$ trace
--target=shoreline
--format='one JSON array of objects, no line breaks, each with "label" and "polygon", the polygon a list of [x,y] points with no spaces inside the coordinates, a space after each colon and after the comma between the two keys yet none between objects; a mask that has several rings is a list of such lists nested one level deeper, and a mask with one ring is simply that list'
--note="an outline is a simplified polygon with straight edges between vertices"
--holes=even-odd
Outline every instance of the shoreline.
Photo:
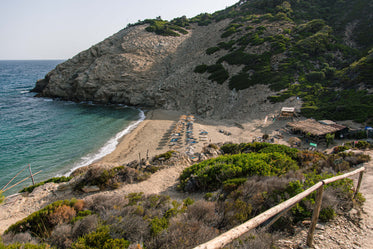
[{"label": "shoreline", "polygon": [[[170,147],[168,143],[171,132],[182,115],[188,114],[178,111],[174,111],[159,109],[153,109],[146,112],[146,118],[135,128],[129,133],[122,137],[119,142],[114,151],[89,165],[116,166],[124,165],[140,158],[150,159],[155,156],[171,150],[176,150],[183,153],[189,151],[185,142],[180,143],[179,148]],[[193,146],[193,151],[198,153],[202,151],[203,147],[211,143],[224,143],[228,142],[237,143],[248,143],[263,136],[263,134],[268,134],[272,137],[279,133],[277,130],[283,128],[287,121],[266,122],[258,117],[255,119],[238,123],[234,120],[216,120],[204,118],[196,116],[195,118],[193,132],[196,142]],[[288,139],[285,135],[282,139],[275,139],[275,143],[284,144],[288,144]],[[206,136],[199,135],[203,131],[207,132]]]},{"label": "shoreline", "polygon": [[81,157],[79,162],[75,163],[72,168],[68,170],[69,171],[63,175],[65,176],[71,176],[73,172],[79,169],[79,168],[83,168],[93,164],[100,161],[106,156],[114,152],[117,148],[117,147],[125,137],[138,127],[146,118],[145,112],[140,109],[135,109],[139,111],[138,119],[131,122],[126,128],[122,130],[117,133],[112,137],[101,147],[94,153],[85,155],[86,156]]},{"label": "shoreline", "polygon": [[103,157],[93,164],[103,164],[122,165],[135,160],[139,160],[139,155],[141,158],[152,157],[170,150],[166,147],[162,148],[159,147],[159,142],[167,131],[172,127],[173,123],[178,120],[181,113],[177,111],[169,111],[156,109],[146,111],[145,119],[129,132],[120,139],[114,151]]}]

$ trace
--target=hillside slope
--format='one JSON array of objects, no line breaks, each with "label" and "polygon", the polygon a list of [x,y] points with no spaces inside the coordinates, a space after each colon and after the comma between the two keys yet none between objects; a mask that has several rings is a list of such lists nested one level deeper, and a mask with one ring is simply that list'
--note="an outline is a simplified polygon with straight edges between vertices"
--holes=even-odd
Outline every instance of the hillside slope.
[{"label": "hillside slope", "polygon": [[[78,101],[91,101],[103,103],[121,103],[129,105],[153,107],[186,111],[205,116],[212,116],[220,118],[250,118],[250,113],[265,111],[261,105],[269,100],[273,103],[285,101],[292,96],[300,96],[304,103],[302,109],[304,115],[319,118],[330,118],[338,120],[351,119],[360,122],[369,121],[373,116],[373,98],[371,94],[370,63],[371,52],[372,42],[373,4],[367,0],[341,1],[328,1],[324,0],[312,1],[252,0],[245,1],[241,0],[237,4],[213,14],[202,14],[191,19],[185,17],[177,18],[169,22],[160,19],[143,21],[132,25],[58,66],[36,85],[34,91],[39,92],[39,96],[54,97]],[[358,108],[361,112],[354,112]]]}]

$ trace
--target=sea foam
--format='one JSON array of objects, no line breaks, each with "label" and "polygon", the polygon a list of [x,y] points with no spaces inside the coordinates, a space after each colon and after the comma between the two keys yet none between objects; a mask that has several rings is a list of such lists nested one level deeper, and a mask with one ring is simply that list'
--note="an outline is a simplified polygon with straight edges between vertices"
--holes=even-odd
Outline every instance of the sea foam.
[{"label": "sea foam", "polygon": [[123,130],[119,132],[101,147],[96,153],[92,153],[85,156],[80,159],[79,162],[75,163],[69,172],[64,175],[68,177],[71,173],[77,169],[82,167],[87,166],[100,159],[114,151],[119,143],[119,140],[124,136],[129,133],[133,130],[145,119],[145,115],[143,111],[139,110],[140,111],[138,120],[132,123]]}]

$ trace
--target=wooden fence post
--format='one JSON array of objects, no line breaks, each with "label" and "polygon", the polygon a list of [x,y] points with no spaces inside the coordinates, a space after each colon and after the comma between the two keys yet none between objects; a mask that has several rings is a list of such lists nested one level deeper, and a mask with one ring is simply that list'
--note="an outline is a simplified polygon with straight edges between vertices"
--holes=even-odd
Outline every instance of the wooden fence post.
[{"label": "wooden fence post", "polygon": [[31,165],[30,164],[28,165],[30,174],[32,181],[33,185],[35,185],[35,184],[33,176],[31,169]]},{"label": "wooden fence post", "polygon": [[360,172],[357,186],[354,194],[353,199],[355,199],[357,194],[358,194],[361,184],[364,172],[363,170],[362,172]]},{"label": "wooden fence post", "polygon": [[307,238],[307,246],[312,247],[313,241],[313,237],[314,233],[317,223],[319,216],[319,215],[321,208],[323,193],[323,189],[324,191],[323,184],[322,187],[321,185],[317,191],[317,195],[316,198],[315,207],[313,211],[312,221],[311,222]]}]

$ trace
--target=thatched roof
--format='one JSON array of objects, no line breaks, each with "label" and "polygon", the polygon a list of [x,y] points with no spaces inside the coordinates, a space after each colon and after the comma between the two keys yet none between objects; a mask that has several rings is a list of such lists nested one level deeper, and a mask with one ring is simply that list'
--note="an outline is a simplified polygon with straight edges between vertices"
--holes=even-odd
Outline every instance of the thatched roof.
[{"label": "thatched roof", "polygon": [[290,138],[289,138],[288,142],[292,144],[299,143],[300,143],[303,141],[297,137],[292,137]]},{"label": "thatched roof", "polygon": [[293,146],[300,146],[302,142],[302,140],[297,137],[293,137],[289,138],[288,142]]},{"label": "thatched roof", "polygon": [[301,121],[288,123],[287,125],[290,126],[293,131],[298,131],[306,134],[308,133],[312,135],[313,136],[324,136],[329,133],[335,133],[342,130],[346,128],[345,126],[335,124],[333,125],[328,125],[322,124],[313,119],[308,119]]}]

